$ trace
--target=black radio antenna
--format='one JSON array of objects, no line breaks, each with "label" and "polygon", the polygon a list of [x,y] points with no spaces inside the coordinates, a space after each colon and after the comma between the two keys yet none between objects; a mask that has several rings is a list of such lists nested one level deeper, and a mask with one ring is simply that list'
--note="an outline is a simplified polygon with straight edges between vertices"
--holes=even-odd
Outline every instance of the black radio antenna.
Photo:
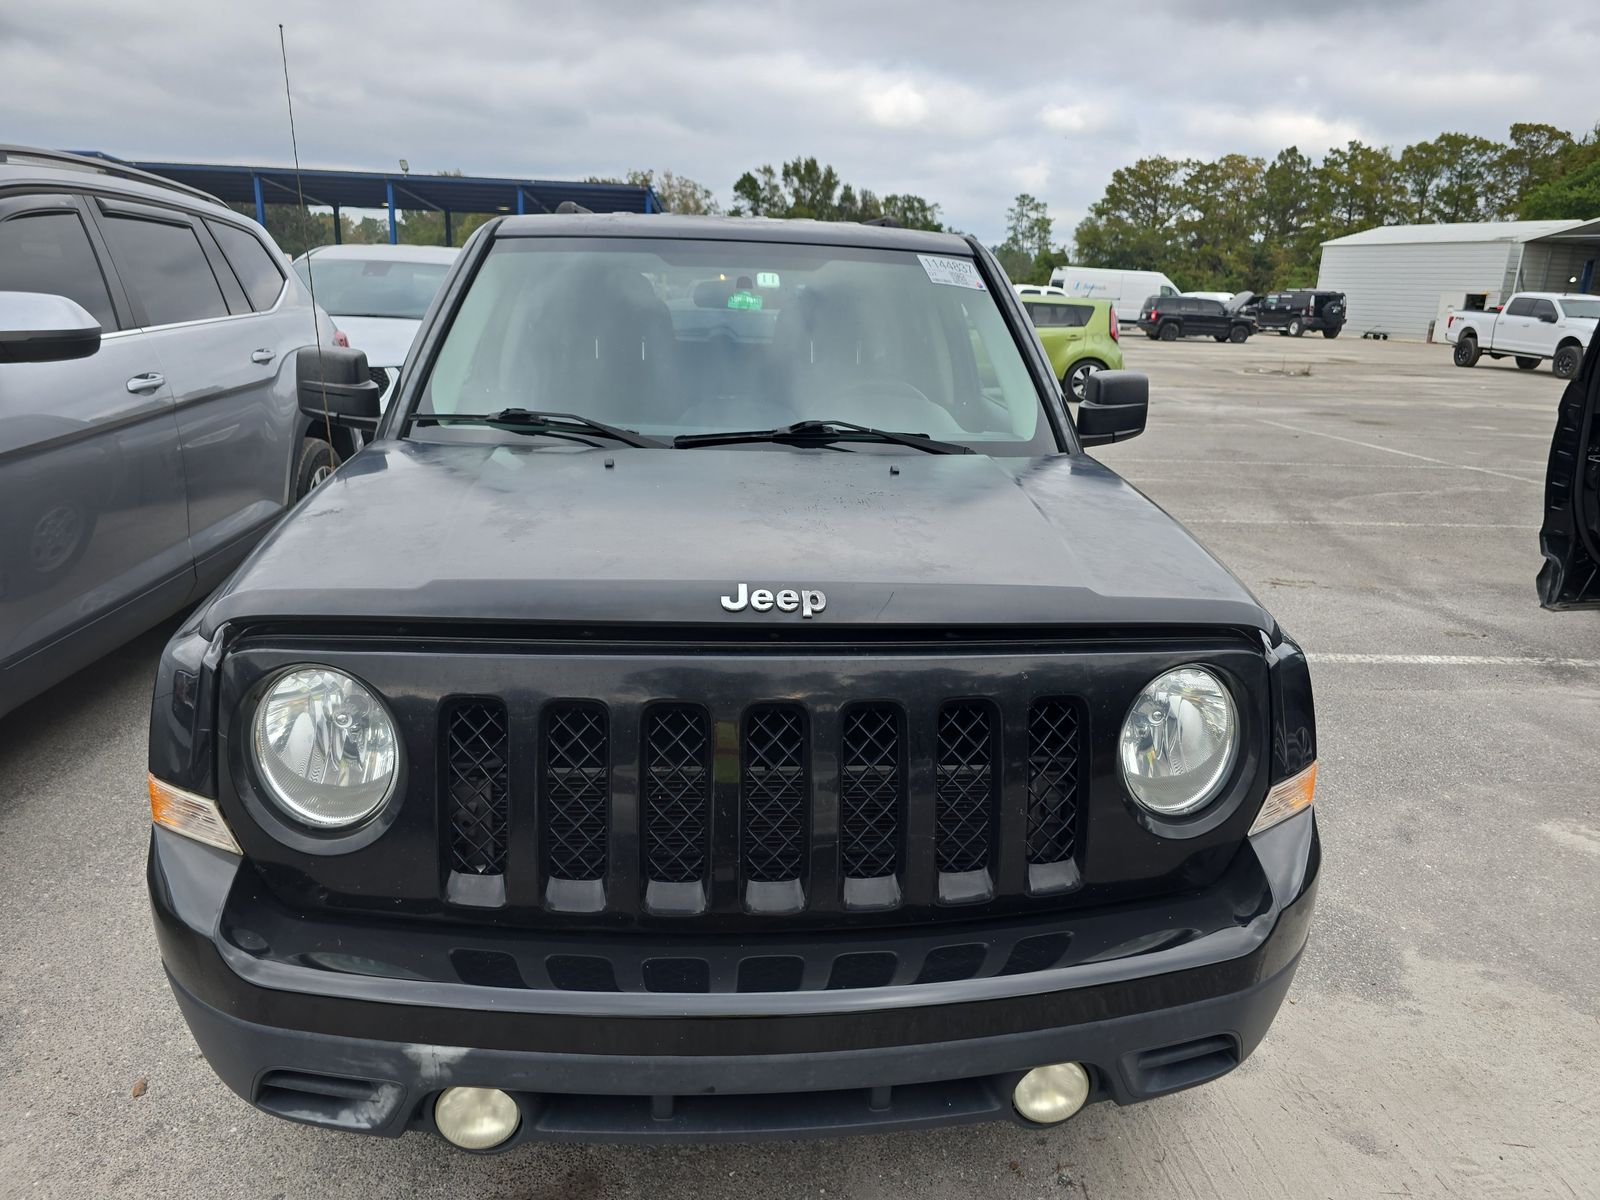
[{"label": "black radio antenna", "polygon": [[[331,452],[334,444],[326,388],[326,377],[316,300],[312,248],[308,245],[306,250],[307,264],[306,274],[313,308],[313,330],[317,353],[327,441]],[[299,208],[304,215],[310,215],[305,203],[298,150],[283,23],[279,23],[280,48],[291,139],[291,145]]]}]

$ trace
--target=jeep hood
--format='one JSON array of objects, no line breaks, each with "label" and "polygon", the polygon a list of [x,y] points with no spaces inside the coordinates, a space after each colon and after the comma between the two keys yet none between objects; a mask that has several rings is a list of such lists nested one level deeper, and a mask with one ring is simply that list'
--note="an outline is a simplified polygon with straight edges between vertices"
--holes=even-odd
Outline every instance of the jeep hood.
[{"label": "jeep hood", "polygon": [[[767,635],[788,626],[1212,626],[1275,631],[1275,624],[1249,591],[1167,514],[1108,469],[1081,453],[1030,460],[789,448],[669,450],[384,442],[362,451],[285,518],[209,603],[202,628],[264,620],[742,626]],[[719,597],[751,588],[821,589],[827,609],[808,620],[795,613],[723,610]]]}]

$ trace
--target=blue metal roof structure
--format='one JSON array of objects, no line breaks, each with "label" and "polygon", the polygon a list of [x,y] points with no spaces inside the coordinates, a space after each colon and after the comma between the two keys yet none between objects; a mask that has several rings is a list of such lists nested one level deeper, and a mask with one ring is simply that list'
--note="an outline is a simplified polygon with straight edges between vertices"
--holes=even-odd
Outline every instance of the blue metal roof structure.
[{"label": "blue metal roof structure", "polygon": [[347,170],[305,169],[297,173],[294,168],[224,164],[131,161],[100,153],[94,155],[202,190],[226,202],[254,204],[257,222],[265,224],[267,203],[299,204],[302,192],[307,205],[331,207],[335,215],[334,226],[337,239],[340,223],[337,216],[342,208],[387,210],[390,243],[397,242],[396,210],[417,209],[444,213],[448,238],[452,213],[552,213],[561,202],[570,201],[596,212],[661,213],[661,202],[652,189],[635,185],[447,175],[425,175]]}]

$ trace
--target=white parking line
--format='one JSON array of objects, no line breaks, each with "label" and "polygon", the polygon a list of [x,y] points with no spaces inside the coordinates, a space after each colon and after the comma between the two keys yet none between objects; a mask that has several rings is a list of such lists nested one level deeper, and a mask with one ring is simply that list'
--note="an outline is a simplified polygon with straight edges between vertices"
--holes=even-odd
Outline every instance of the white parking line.
[{"label": "white parking line", "polygon": [[1428,655],[1329,653],[1310,652],[1308,656],[1311,662],[1319,664],[1357,665],[1481,666],[1600,668],[1600,659],[1530,656],[1464,655]]},{"label": "white parking line", "polygon": [[1527,531],[1537,531],[1542,527],[1533,524],[1405,521],[1351,521],[1308,519],[1266,519],[1192,517],[1184,519],[1188,525],[1233,525],[1342,527],[1445,529],[1474,529],[1478,530],[1497,529]]},{"label": "white parking line", "polygon": [[1455,464],[1432,457],[1322,431],[1309,429],[1264,418],[1253,418],[1260,423],[1298,433],[1320,437],[1437,465],[1454,467],[1458,469],[1509,479],[1527,484],[1543,486],[1543,479],[1535,480],[1488,468]]}]

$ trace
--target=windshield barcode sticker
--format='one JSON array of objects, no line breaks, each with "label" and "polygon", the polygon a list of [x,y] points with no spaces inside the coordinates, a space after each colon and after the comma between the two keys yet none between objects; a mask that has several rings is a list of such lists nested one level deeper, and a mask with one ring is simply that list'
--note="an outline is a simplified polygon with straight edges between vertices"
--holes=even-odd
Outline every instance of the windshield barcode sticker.
[{"label": "windshield barcode sticker", "polygon": [[970,259],[917,255],[929,279],[933,283],[979,290],[984,290],[984,285],[974,262]]}]

